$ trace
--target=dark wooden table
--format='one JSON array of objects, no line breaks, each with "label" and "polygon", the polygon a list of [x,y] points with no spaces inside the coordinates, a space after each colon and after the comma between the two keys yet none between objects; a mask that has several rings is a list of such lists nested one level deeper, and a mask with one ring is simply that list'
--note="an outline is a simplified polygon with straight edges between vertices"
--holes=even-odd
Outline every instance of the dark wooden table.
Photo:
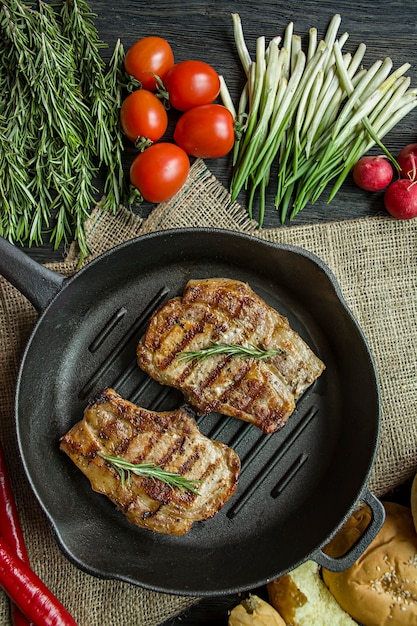
[{"label": "dark wooden table", "polygon": [[[359,43],[368,45],[363,64],[368,68],[374,61],[390,56],[395,69],[407,61],[413,65],[408,73],[413,87],[417,85],[416,55],[417,39],[415,20],[415,3],[411,0],[364,0],[358,3],[347,0],[311,0],[280,2],[269,0],[256,1],[248,0],[173,0],[167,1],[123,0],[102,2],[91,0],[90,7],[97,15],[96,24],[102,39],[109,47],[103,50],[103,56],[108,59],[117,39],[120,38],[126,50],[138,39],[147,35],[159,35],[168,39],[173,49],[177,61],[192,58],[208,61],[224,76],[236,105],[245,80],[234,43],[231,13],[240,13],[249,50],[254,55],[256,38],[263,34],[267,40],[276,35],[283,35],[285,27],[291,20],[294,24],[294,32],[300,35],[305,44],[310,27],[317,27],[319,37],[323,36],[333,15],[339,13],[342,18],[340,33],[347,31],[350,35],[344,49],[354,52]],[[384,213],[382,195],[361,192],[349,178],[329,206],[325,193],[315,205],[308,205],[294,220],[294,224],[312,223],[323,220],[333,221]],[[417,112],[413,111],[389,133],[384,141],[394,155],[406,144],[417,141]],[[210,169],[228,188],[231,174],[230,157],[206,161]],[[280,225],[278,213],[273,207],[273,190],[270,191],[264,227],[275,227]],[[49,246],[28,252],[40,262],[62,255],[62,250],[52,255]],[[125,160],[126,173],[134,156],[133,149],[126,145]],[[242,206],[247,204],[243,192],[238,199]],[[140,211],[146,212],[152,208],[145,204]],[[168,138],[173,129],[168,128]]]},{"label": "dark wooden table", "polygon": [[[236,103],[244,82],[244,76],[234,45],[231,13],[238,12],[241,17],[249,50],[254,54],[256,37],[264,34],[268,41],[272,36],[281,35],[289,22],[294,21],[294,30],[306,42],[309,29],[313,26],[317,27],[319,36],[323,35],[332,16],[338,12],[342,18],[341,32],[347,31],[350,36],[344,48],[353,52],[362,41],[368,46],[363,65],[368,68],[375,60],[391,56],[395,68],[406,62],[414,64],[408,73],[411,77],[413,86],[417,86],[416,56],[417,44],[416,9],[414,0],[363,0],[356,2],[349,0],[310,0],[279,2],[271,0],[256,1],[252,0],[139,0],[89,1],[90,6],[97,15],[96,24],[101,37],[109,47],[103,50],[103,56],[108,59],[118,37],[126,50],[139,38],[149,35],[158,35],[169,39],[177,61],[192,58],[204,60],[213,65],[224,77]],[[327,204],[326,194],[313,206],[309,205],[297,217],[293,224],[303,224],[375,215],[384,212],[382,194],[370,194],[357,189],[351,180],[347,180],[331,204]],[[227,624],[227,610],[240,600],[235,595],[214,599],[206,599],[198,606],[176,620],[170,620],[165,626],[192,624]],[[417,141],[417,111],[415,110],[384,139],[386,144],[395,155],[404,145]],[[210,169],[227,188],[230,182],[230,157],[206,162]],[[47,245],[27,252],[42,263],[62,256],[62,249],[54,254]],[[279,227],[279,217],[274,209],[270,196],[264,226]],[[134,152],[128,148],[125,154],[127,171]],[[152,207],[144,204],[142,212],[149,212]],[[238,201],[245,206],[245,197],[243,193]]]}]

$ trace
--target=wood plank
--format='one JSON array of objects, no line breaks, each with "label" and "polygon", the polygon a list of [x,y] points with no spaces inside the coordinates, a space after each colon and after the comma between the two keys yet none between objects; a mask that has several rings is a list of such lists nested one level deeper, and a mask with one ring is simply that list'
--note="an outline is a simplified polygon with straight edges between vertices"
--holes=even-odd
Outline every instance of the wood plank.
[{"label": "wood plank", "polygon": [[[330,20],[336,12],[342,16],[341,33],[347,31],[350,35],[344,49],[353,52],[361,41],[368,46],[363,65],[367,68],[376,60],[391,56],[395,68],[406,62],[414,63],[417,38],[414,19],[415,6],[412,1],[381,2],[370,0],[354,3],[350,1],[310,1],[281,3],[270,0],[255,2],[244,0],[215,0],[205,2],[189,1],[155,1],[151,3],[139,0],[120,0],[116,2],[90,2],[90,6],[97,14],[96,23],[102,38],[111,48],[118,36],[127,50],[138,38],[152,34],[157,34],[169,39],[177,61],[189,58],[197,58],[209,62],[224,76],[236,104],[245,79],[234,45],[231,12],[240,13],[250,53],[254,55],[256,38],[262,35],[268,40],[277,34],[282,36],[289,21],[294,22],[294,32],[301,36],[305,46],[310,26],[315,26],[322,37]],[[372,194],[359,191],[349,177],[330,206],[325,193],[315,205],[308,205],[297,217],[294,224],[313,223],[322,220],[341,220],[384,212],[382,194]],[[417,136],[417,111],[413,112],[390,132],[384,142],[395,155],[405,144],[415,141]],[[231,173],[230,156],[206,162],[211,170],[228,188]],[[278,214],[273,207],[274,190],[268,194],[268,207],[264,226],[269,227],[279,226]],[[414,65],[409,72],[413,85],[417,85],[417,73]],[[238,201],[246,206],[246,195],[241,193]],[[128,162],[132,156],[128,153],[126,157]]]},{"label": "wood plank", "polygon": [[[289,22],[294,22],[294,32],[301,36],[304,48],[307,43],[309,29],[314,26],[322,38],[333,15],[339,13],[342,19],[340,34],[346,31],[350,34],[344,49],[353,53],[361,41],[367,45],[364,66],[369,67],[374,61],[390,56],[396,69],[407,61],[413,64],[408,73],[412,86],[417,86],[417,72],[415,64],[415,52],[417,48],[417,34],[415,26],[415,2],[411,0],[364,0],[354,3],[349,0],[312,0],[279,2],[272,0],[209,0],[205,1],[170,0],[128,0],[90,0],[89,5],[96,15],[95,22],[102,40],[108,47],[102,50],[103,57],[108,61],[116,41],[119,37],[126,51],[139,38],[154,34],[167,38],[172,47],[177,61],[192,58],[208,61],[224,76],[236,105],[245,80],[235,47],[231,14],[235,12],[240,14],[249,51],[254,55],[257,36],[264,35],[267,41],[273,36],[282,35]],[[326,192],[314,205],[310,204],[300,212],[292,223],[301,224],[348,219],[385,213],[382,193],[374,194],[359,190],[349,176],[329,206]],[[417,141],[417,109],[415,109],[388,134],[384,141],[395,156],[404,145]],[[231,177],[231,159],[229,155],[219,159],[206,160],[207,166],[228,189]],[[279,215],[274,207],[274,188],[272,185],[267,196],[267,206],[264,227],[280,227]],[[28,251],[32,256],[41,261],[62,256],[62,248],[54,254],[49,245]],[[126,173],[136,153],[127,141],[124,166]],[[179,114],[171,110],[167,140],[171,139],[175,122]],[[246,193],[240,193],[238,201],[245,208],[247,198]],[[145,202],[142,211],[146,214],[153,208]]]}]

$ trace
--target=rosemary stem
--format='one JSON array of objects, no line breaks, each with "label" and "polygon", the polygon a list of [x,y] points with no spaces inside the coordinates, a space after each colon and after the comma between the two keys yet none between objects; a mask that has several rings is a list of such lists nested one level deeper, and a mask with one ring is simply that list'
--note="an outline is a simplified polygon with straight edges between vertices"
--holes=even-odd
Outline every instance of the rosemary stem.
[{"label": "rosemary stem", "polygon": [[1,185],[8,197],[7,202],[1,200],[0,234],[12,241],[31,246],[44,243],[46,236],[55,247],[74,238],[80,246],[80,261],[89,253],[84,230],[85,220],[96,202],[98,193],[94,183],[98,170],[103,167],[109,172],[104,188],[108,198],[107,207],[114,207],[121,199],[124,177],[121,163],[122,145],[118,120],[122,80],[119,72],[124,54],[121,46],[117,46],[117,62],[107,68],[100,54],[103,45],[94,26],[94,16],[85,0],[64,0],[59,8],[42,0],[32,6],[20,0],[11,0],[0,5],[0,87],[4,96],[0,103],[2,145],[0,149]]},{"label": "rosemary stem", "polygon": [[169,471],[160,466],[150,462],[132,463],[120,457],[99,453],[102,458],[114,468],[121,478],[122,487],[125,487],[126,478],[129,483],[132,473],[140,477],[150,478],[152,481],[158,480],[170,486],[178,489],[182,492],[188,490],[196,495],[200,495],[197,490],[198,486],[203,481],[200,479],[191,479],[186,477],[181,474]]}]

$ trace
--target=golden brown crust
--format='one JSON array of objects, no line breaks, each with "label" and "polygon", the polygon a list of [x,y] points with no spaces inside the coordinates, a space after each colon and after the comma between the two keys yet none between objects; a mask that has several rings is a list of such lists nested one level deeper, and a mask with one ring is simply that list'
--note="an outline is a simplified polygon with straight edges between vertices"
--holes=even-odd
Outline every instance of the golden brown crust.
[{"label": "golden brown crust", "polygon": [[[161,383],[181,390],[187,402],[201,413],[217,412],[253,423],[266,433],[274,432],[283,426],[295,408],[295,401],[322,372],[325,366],[295,331],[290,328],[287,319],[267,304],[246,283],[230,279],[214,278],[188,281],[183,297],[172,298],[153,314],[145,334],[137,348],[138,365],[146,372]],[[197,351],[214,343],[253,345],[266,349],[278,350],[278,355],[262,360],[216,355],[205,361],[182,362],[176,357],[180,351]]]},{"label": "golden brown crust", "polygon": [[410,501],[411,510],[414,524],[417,533],[417,474],[416,474],[413,480],[411,488]]},{"label": "golden brown crust", "polygon": [[[83,419],[75,425],[61,438],[60,447],[89,479],[93,490],[106,495],[126,516],[134,524],[158,532],[179,535],[188,532],[195,521],[210,519],[217,513],[236,490],[240,466],[239,456],[230,448],[219,442],[212,441],[202,434],[191,414],[182,408],[174,411],[156,412],[139,407],[124,399],[112,389],[107,389],[85,409]],[[131,463],[151,463],[190,479],[203,481],[198,486],[199,496],[188,490],[181,491],[160,481],[131,474],[129,480],[122,481],[117,471],[99,453],[122,458]]]},{"label": "golden brown crust", "polygon": [[284,620],[274,607],[257,595],[251,594],[249,597],[245,598],[236,606],[231,610],[228,621],[228,626],[287,626]]},{"label": "golden brown crust", "polygon": [[319,565],[315,561],[308,560],[290,572],[278,578],[267,585],[269,599],[271,603],[283,617],[287,625],[296,626],[355,626],[355,622],[351,618],[339,605],[334,597],[329,591],[321,578]]},{"label": "golden brown crust", "polygon": [[296,612],[308,602],[308,598],[305,594],[299,587],[290,573],[289,573],[278,578],[267,585],[269,599],[272,605],[278,610],[285,619],[287,624],[296,624]]},{"label": "golden brown crust", "polygon": [[[331,572],[323,568],[323,579],[341,606],[357,621],[367,626],[409,626],[417,624],[417,536],[414,526],[410,508],[399,504],[385,502],[384,506],[386,511],[386,519],[381,529],[375,538],[353,566],[342,572]],[[340,556],[350,548],[369,522],[371,514],[368,508],[364,507],[351,516],[345,525],[334,538],[325,550],[333,557]]]}]

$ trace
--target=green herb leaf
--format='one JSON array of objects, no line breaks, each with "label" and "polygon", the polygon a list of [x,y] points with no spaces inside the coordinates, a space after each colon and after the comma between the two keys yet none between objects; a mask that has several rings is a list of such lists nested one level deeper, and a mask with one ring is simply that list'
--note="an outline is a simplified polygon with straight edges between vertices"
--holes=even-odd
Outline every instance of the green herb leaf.
[{"label": "green herb leaf", "polygon": [[95,15],[90,9],[86,0],[66,0],[56,5],[40,0],[35,3],[11,0],[0,4],[0,90],[3,95],[0,106],[0,235],[16,243],[30,246],[43,244],[47,238],[57,249],[61,243],[74,239],[78,244],[81,262],[89,253],[84,223],[100,196],[95,184],[99,170],[104,179],[104,208],[115,211],[124,200],[126,188],[122,164],[123,141],[119,124],[119,111],[125,79],[123,73],[124,49],[118,40],[110,62],[107,66],[99,52],[105,47],[94,24]]},{"label": "green herb leaf", "polygon": [[198,361],[204,360],[212,356],[220,355],[235,356],[246,359],[251,358],[261,360],[277,356],[283,354],[282,349],[267,349],[256,346],[254,344],[244,345],[238,344],[216,343],[212,342],[208,347],[195,351],[182,351],[178,353],[176,358],[181,361],[191,361],[196,359]]},{"label": "green herb leaf", "polygon": [[125,480],[130,481],[130,474],[132,473],[138,476],[150,478],[155,481],[158,480],[172,487],[179,489],[182,493],[187,490],[199,496],[197,485],[201,483],[202,479],[189,479],[179,474],[165,470],[160,466],[150,463],[141,463],[135,464],[127,461],[119,457],[98,453],[102,458],[112,465],[113,468],[117,471],[121,478],[122,486],[124,486]]}]

